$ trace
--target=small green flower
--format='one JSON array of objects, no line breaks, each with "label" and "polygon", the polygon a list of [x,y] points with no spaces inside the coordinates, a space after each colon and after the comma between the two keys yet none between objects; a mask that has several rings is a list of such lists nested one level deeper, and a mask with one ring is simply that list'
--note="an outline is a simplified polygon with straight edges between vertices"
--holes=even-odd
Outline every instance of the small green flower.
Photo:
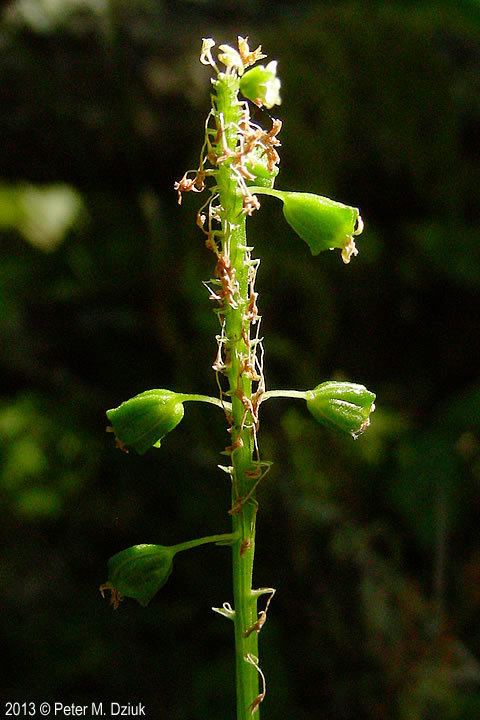
[{"label": "small green flower", "polygon": [[363,385],[346,382],[327,381],[317,386],[314,390],[307,392],[306,400],[308,409],[317,421],[330,427],[349,433],[356,439],[370,424],[370,415],[375,409],[374,403],[376,396]]},{"label": "small green flower", "polygon": [[269,109],[276,105],[281,105],[281,100],[279,92],[281,85],[280,79],[276,77],[277,65],[277,61],[271,61],[266,66],[258,65],[249,70],[241,77],[240,84],[240,90],[243,95],[260,107],[264,106]]},{"label": "small green flower", "polygon": [[185,396],[167,390],[160,389],[146,391],[124,402],[118,407],[107,411],[107,417],[111,423],[118,445],[122,449],[132,448],[140,454],[144,454],[150,447],[159,447],[164,436],[178,425],[182,419],[184,414],[183,401]]}]

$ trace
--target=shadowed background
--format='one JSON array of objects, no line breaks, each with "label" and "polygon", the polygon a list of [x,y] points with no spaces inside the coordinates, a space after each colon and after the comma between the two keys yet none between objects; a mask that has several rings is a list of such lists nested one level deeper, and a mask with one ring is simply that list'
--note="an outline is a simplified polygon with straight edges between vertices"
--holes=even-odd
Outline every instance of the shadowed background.
[{"label": "shadowed background", "polygon": [[261,486],[255,583],[278,588],[260,639],[268,689],[262,712],[267,720],[469,720],[480,716],[480,539],[478,530],[480,468],[479,293],[480,278],[479,211],[480,32],[478,3],[277,2],[273,13],[269,2],[125,0],[20,0],[2,3],[0,27],[0,363],[1,647],[6,662],[0,690],[4,699],[29,700],[144,702],[151,718],[223,720],[234,717],[233,628],[209,609],[231,599],[229,550],[209,546],[177,557],[172,577],[146,610],[129,600],[113,613],[96,589],[106,578],[106,559],[123,548],[140,542],[168,544],[229,529],[229,486],[216,466],[227,441],[221,416],[213,407],[188,405],[184,421],[157,450],[140,457],[119,453],[105,429],[104,411],[148,387],[216,394],[212,365],[217,327],[202,280],[210,278],[214,264],[193,221],[201,199],[193,194],[178,208],[172,182],[197,163],[209,101],[209,71],[198,63],[202,36],[233,44],[238,33],[279,61],[283,104],[271,112],[284,120],[279,188],[316,192],[359,207],[366,223],[358,257],[344,267],[337,252],[314,257],[283,221],[280,204],[264,197],[261,212],[249,221],[249,238],[262,259],[258,278],[269,388],[310,388],[330,377],[362,382],[377,393],[377,407],[370,430],[357,443],[321,429],[295,401],[277,400],[262,406],[261,448],[274,467]]}]

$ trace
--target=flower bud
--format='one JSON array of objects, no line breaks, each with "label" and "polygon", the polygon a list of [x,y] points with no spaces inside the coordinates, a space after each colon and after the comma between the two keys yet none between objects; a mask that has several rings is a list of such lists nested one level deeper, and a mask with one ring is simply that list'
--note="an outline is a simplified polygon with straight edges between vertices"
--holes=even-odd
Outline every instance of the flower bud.
[{"label": "flower bud", "polygon": [[101,586],[101,590],[110,590],[116,606],[123,596],[136,599],[142,606],[146,606],[157,592],[166,582],[171,574],[173,559],[176,551],[171,548],[159,545],[140,544],[126,549],[111,557],[108,562],[108,572],[109,578],[108,582]]},{"label": "flower bud", "polygon": [[327,381],[317,386],[314,390],[307,392],[306,400],[308,409],[317,421],[330,427],[349,433],[356,439],[370,424],[369,416],[375,409],[374,403],[376,396],[362,385],[346,382]]},{"label": "flower bud", "polygon": [[249,70],[241,77],[240,84],[240,90],[243,95],[260,107],[264,106],[269,109],[276,105],[281,105],[281,100],[279,92],[281,84],[280,79],[276,77],[277,61],[271,61],[266,67],[262,65],[258,65]]},{"label": "flower bud", "polygon": [[223,52],[218,54],[218,59],[228,68],[235,68],[239,74],[243,74],[244,65],[241,57],[238,51],[231,47],[227,45],[220,45],[218,49]]},{"label": "flower bud", "polygon": [[247,179],[246,182],[247,186],[251,185],[260,187],[271,188],[273,187],[276,176],[278,175],[279,169],[275,164],[271,170],[269,169],[266,157],[259,154],[259,152],[253,151],[247,156],[245,164],[247,171],[254,176],[253,179]]},{"label": "flower bud", "polygon": [[132,448],[140,454],[144,454],[150,447],[159,447],[164,436],[178,425],[183,418],[184,412],[182,401],[186,397],[167,390],[160,389],[146,391],[124,402],[118,407],[107,411],[107,417],[111,423],[119,447],[123,449]]},{"label": "flower bud", "polygon": [[313,256],[324,250],[338,248],[342,250],[342,258],[345,263],[349,262],[351,256],[358,253],[353,239],[354,235],[360,234],[363,228],[363,223],[357,208],[351,207],[324,197],[308,193],[282,192],[278,195],[284,202],[283,211],[287,221],[299,236],[307,243]]}]

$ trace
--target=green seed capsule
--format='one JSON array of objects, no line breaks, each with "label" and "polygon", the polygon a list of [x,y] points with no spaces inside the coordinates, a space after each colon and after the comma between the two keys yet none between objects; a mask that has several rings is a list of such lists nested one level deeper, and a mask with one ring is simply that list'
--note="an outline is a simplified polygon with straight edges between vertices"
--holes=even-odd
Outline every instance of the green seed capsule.
[{"label": "green seed capsule", "polygon": [[312,254],[316,255],[325,250],[337,248],[341,249],[343,262],[348,263],[352,255],[358,254],[353,237],[360,234],[363,229],[363,223],[358,209],[315,194],[280,191],[259,186],[250,188],[253,193],[271,195],[283,201],[283,210],[285,218],[293,229],[308,245]]},{"label": "green seed capsule", "polygon": [[328,426],[349,433],[356,439],[370,424],[370,415],[375,409],[374,403],[376,396],[363,385],[346,382],[327,381],[319,385],[314,390],[307,392],[307,407],[317,421]]},{"label": "green seed capsule", "polygon": [[166,582],[171,574],[173,559],[175,552],[172,548],[159,545],[140,544],[126,549],[111,557],[108,562],[108,569],[109,581],[101,588],[110,590],[119,600],[123,597],[135,598],[142,606],[146,606],[157,592]]},{"label": "green seed capsule", "polygon": [[140,454],[144,454],[150,447],[159,447],[164,436],[178,425],[183,418],[184,412],[182,401],[186,397],[167,390],[160,389],[146,391],[124,402],[118,407],[107,411],[107,417],[111,423],[119,446],[123,449],[132,448]]},{"label": "green seed capsule", "polygon": [[358,254],[352,236],[359,234],[363,228],[359,210],[327,198],[308,193],[300,193],[286,192],[282,193],[284,202],[283,212],[287,221],[295,231],[308,245],[313,255],[317,255],[324,250],[338,248],[342,250],[342,258],[345,263],[349,262],[351,256]]},{"label": "green seed capsule", "polygon": [[281,100],[279,92],[281,84],[279,79],[276,75],[277,65],[277,61],[271,61],[266,67],[262,65],[258,65],[247,71],[240,79],[240,92],[247,98],[259,106],[264,106],[269,109],[276,105],[281,105]]}]

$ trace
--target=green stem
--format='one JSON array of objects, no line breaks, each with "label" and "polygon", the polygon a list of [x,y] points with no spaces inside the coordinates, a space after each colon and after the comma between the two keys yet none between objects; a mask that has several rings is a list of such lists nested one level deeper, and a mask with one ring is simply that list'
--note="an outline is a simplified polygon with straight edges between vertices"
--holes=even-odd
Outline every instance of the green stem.
[{"label": "green stem", "polygon": [[226,545],[236,541],[238,537],[233,533],[229,533],[227,534],[221,534],[203,537],[177,544],[171,547],[171,549],[175,554],[179,552],[197,547],[210,543],[224,544]]},{"label": "green stem", "polygon": [[222,409],[231,410],[231,404],[227,402],[220,400],[219,398],[208,396],[196,394],[190,394],[182,396],[182,402],[194,401],[208,403],[219,407]]},{"label": "green stem", "polygon": [[273,397],[284,397],[301,399],[306,400],[309,396],[309,392],[313,398],[313,394],[309,391],[282,390],[271,390],[273,391],[268,391],[262,394],[261,398],[261,402],[264,402],[269,399]]},{"label": "green stem", "polygon": [[283,201],[284,197],[287,193],[285,191],[281,191],[270,188],[258,186],[250,186],[249,189],[251,193],[269,195],[277,198]]},{"label": "green stem", "polygon": [[[255,524],[257,505],[254,492],[255,480],[253,420],[247,409],[252,397],[252,381],[245,371],[245,361],[249,354],[250,322],[247,316],[249,268],[246,247],[245,215],[236,177],[231,168],[231,160],[227,158],[218,168],[216,175],[222,226],[222,249],[224,258],[228,258],[236,284],[234,302],[225,302],[222,311],[225,323],[225,367],[232,404],[231,444],[230,448],[232,471],[232,518],[233,532],[239,539],[232,544],[236,674],[237,720],[249,720],[259,703],[259,671],[249,660],[258,658],[258,632],[254,629],[258,620],[257,609],[257,596],[252,589],[252,582],[255,542]],[[217,156],[225,155],[225,144],[232,153],[237,149],[237,129],[241,120],[241,107],[238,100],[239,79],[227,74],[220,74],[215,84],[216,95],[213,99],[218,132],[223,131],[223,136],[214,147]]]}]

